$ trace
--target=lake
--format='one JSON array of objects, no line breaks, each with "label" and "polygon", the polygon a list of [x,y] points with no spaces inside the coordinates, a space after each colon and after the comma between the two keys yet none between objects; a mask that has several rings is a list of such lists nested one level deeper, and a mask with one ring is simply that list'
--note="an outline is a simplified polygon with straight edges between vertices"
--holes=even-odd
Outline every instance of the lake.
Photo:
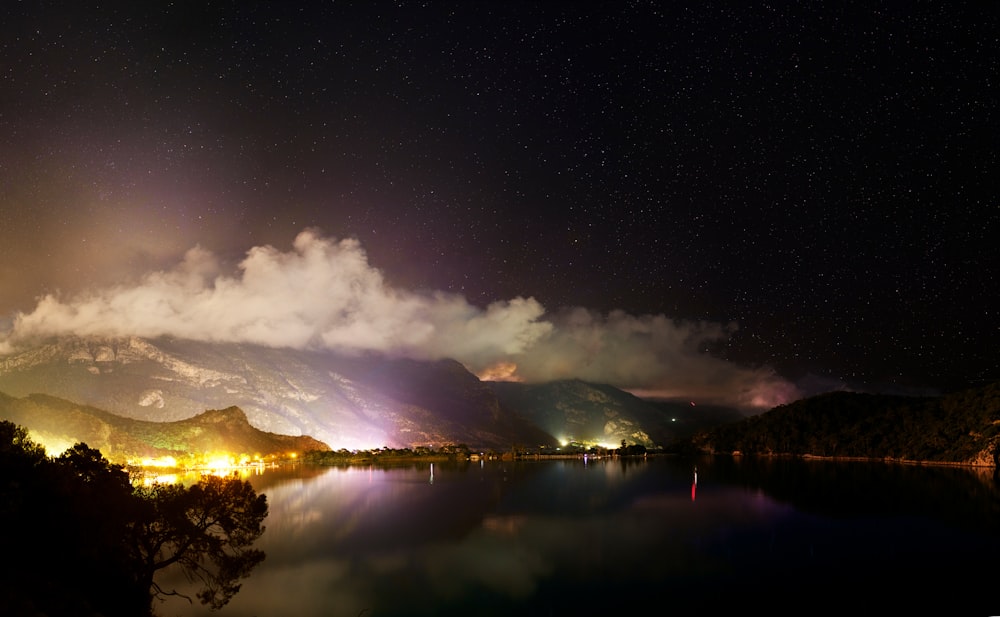
[{"label": "lake", "polygon": [[154,607],[162,617],[334,617],[426,615],[577,615],[638,613],[691,614],[730,609],[786,614],[917,610],[980,615],[1000,613],[1000,595],[993,590],[1000,573],[1000,492],[993,471],[874,463],[761,459],[652,457],[648,458],[417,464],[395,468],[295,466],[268,471],[248,479],[269,498],[270,512],[259,546],[268,555],[229,604],[217,613],[175,598]]}]

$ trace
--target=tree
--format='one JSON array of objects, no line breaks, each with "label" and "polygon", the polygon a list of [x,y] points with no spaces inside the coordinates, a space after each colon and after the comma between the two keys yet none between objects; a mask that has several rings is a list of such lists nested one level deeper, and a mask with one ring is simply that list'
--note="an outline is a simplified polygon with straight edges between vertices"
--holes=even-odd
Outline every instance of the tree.
[{"label": "tree", "polygon": [[134,492],[129,476],[122,465],[112,464],[105,458],[98,449],[88,447],[85,443],[78,443],[57,457],[55,462],[65,469],[67,478],[75,479],[76,487],[95,492],[102,493],[104,497],[114,494],[120,501]]},{"label": "tree", "polygon": [[34,442],[29,438],[27,429],[5,420],[0,422],[0,459],[5,465],[16,460],[24,461],[32,465],[42,462],[45,458],[45,450],[43,446]]},{"label": "tree", "polygon": [[237,479],[209,476],[190,488],[174,485],[157,484],[140,491],[147,513],[131,526],[132,547],[134,551],[136,585],[150,591],[150,600],[168,595],[177,595],[177,591],[161,589],[154,579],[156,572],[175,564],[182,568],[189,581],[198,581],[203,587],[197,594],[200,601],[214,609],[223,607],[241,588],[240,579],[245,578],[265,557],[263,552],[251,547],[264,531],[262,523],[268,512],[266,496],[256,494],[249,482]]},{"label": "tree", "polygon": [[239,581],[264,559],[264,553],[251,547],[264,531],[262,524],[268,509],[265,495],[257,495],[249,483],[235,478],[209,477],[192,486],[164,485],[135,489],[121,466],[109,463],[99,451],[80,443],[57,458],[46,457],[44,448],[29,439],[26,429],[0,420],[0,529],[0,550],[14,566],[0,580],[0,615],[18,615],[139,617],[151,615],[153,598],[175,592],[162,590],[153,579],[157,571],[174,564],[204,586],[196,595],[215,610],[225,605],[240,588]]},{"label": "tree", "polygon": [[123,539],[128,526],[142,511],[128,474],[121,465],[112,464],[96,449],[79,442],[49,463],[48,483],[58,496],[53,500],[63,506],[51,512],[46,532],[49,542],[59,544],[63,558],[58,565],[65,569],[59,576],[65,589],[76,589],[73,593],[110,615],[133,615],[149,609],[150,602],[144,590],[135,588],[129,551]]}]

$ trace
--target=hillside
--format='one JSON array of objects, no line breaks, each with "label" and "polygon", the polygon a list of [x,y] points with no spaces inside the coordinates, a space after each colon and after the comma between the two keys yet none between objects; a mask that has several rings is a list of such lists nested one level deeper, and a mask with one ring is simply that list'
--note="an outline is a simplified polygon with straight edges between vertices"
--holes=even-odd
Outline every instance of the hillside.
[{"label": "hillside", "polygon": [[701,432],[677,446],[708,453],[727,453],[866,458],[996,466],[998,457],[997,444],[1000,439],[1000,382],[939,397],[910,397],[843,392],[827,393],[777,407],[766,413]]},{"label": "hillside", "polygon": [[664,444],[690,437],[696,433],[722,425],[739,421],[748,416],[734,408],[707,404],[695,405],[690,402],[667,401],[661,400],[649,400],[645,402],[656,408],[670,421],[669,428],[669,438],[663,441]]},{"label": "hillside", "polygon": [[630,444],[640,444],[647,447],[664,444],[677,437],[671,415],[661,407],[614,387],[577,380],[562,380],[543,384],[527,384],[507,382],[495,382],[491,387],[498,397],[505,405],[563,441],[597,441],[616,447],[623,439]]},{"label": "hillside", "polygon": [[103,410],[120,417],[153,422],[172,422],[194,417],[207,409],[241,408],[251,426],[273,434],[312,436],[334,449],[411,448],[463,443],[476,448],[553,447],[566,438],[593,443],[639,443],[659,446],[677,437],[681,418],[615,387],[576,381],[534,384],[483,382],[454,359],[428,361],[373,355],[350,355],[243,344],[209,343],[170,338],[146,339],[138,337],[66,337],[49,340],[0,359],[0,391],[17,398],[40,393]]},{"label": "hillside", "polygon": [[500,405],[490,388],[455,361],[418,362],[401,358],[338,355],[333,353],[275,348],[253,345],[221,344],[172,339],[64,337],[0,359],[0,391],[19,397],[42,393],[102,409],[123,417],[159,422],[187,419],[206,410],[236,406],[244,411],[251,425],[263,431],[286,435],[309,435],[337,448],[405,447],[462,442],[486,446],[509,447],[512,442],[555,444],[555,439]]},{"label": "hillside", "polygon": [[126,418],[92,407],[80,405],[52,396],[37,394],[22,398],[16,398],[0,393],[0,418],[27,428],[34,438],[53,450],[60,450],[79,442],[100,450],[111,462],[124,463],[128,460],[171,456],[180,461],[222,453],[253,456],[286,458],[291,452],[300,453],[316,450],[329,450],[328,445],[306,436],[290,436],[264,432],[251,426],[242,410],[236,407],[219,410],[209,410],[188,419],[169,422],[153,422]]}]

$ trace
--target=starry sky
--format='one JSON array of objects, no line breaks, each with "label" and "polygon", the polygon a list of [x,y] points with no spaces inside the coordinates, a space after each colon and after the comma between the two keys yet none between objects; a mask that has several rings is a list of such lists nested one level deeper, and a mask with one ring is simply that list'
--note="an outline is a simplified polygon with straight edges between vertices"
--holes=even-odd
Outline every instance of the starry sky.
[{"label": "starry sky", "polygon": [[998,89],[1000,85],[1000,8],[989,2],[390,2],[205,2],[4,2],[0,16],[0,352],[10,353],[47,334],[134,333],[457,358],[479,374],[530,380],[575,377],[604,381],[645,394],[765,407],[828,389],[937,392],[1000,377]]}]

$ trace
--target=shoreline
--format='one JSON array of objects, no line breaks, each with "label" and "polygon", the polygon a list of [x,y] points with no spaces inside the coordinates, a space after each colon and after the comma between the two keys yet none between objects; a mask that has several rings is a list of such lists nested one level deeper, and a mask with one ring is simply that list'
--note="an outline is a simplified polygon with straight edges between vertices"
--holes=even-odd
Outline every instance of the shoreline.
[{"label": "shoreline", "polygon": [[733,453],[701,452],[695,456],[728,456],[733,458],[748,457],[771,458],[794,458],[811,461],[858,462],[895,464],[911,466],[931,466],[960,467],[974,469],[996,469],[998,465],[988,463],[945,461],[921,460],[885,457],[833,456],[827,456],[810,454],[772,453],[743,453],[738,451]]}]

